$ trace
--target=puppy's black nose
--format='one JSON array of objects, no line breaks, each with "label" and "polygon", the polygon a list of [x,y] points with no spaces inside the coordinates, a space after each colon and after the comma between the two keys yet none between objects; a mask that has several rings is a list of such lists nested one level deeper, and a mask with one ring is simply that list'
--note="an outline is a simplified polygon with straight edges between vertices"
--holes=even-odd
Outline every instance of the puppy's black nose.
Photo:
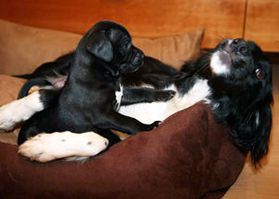
[{"label": "puppy's black nose", "polygon": [[139,49],[135,47],[134,49],[134,53],[138,55],[137,56],[141,59],[143,59],[145,56],[142,50]]},{"label": "puppy's black nose", "polygon": [[144,59],[145,56],[142,52],[141,55],[141,59]]}]

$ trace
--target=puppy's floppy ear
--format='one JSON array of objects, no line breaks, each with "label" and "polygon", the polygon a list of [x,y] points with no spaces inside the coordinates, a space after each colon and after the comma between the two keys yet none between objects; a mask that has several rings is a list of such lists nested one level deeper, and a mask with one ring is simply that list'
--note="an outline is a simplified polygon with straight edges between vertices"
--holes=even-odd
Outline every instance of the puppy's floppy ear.
[{"label": "puppy's floppy ear", "polygon": [[110,41],[107,37],[104,32],[96,32],[98,33],[94,33],[88,38],[88,42],[86,47],[88,51],[94,55],[98,58],[104,60],[105,62],[109,62],[112,61],[113,57],[113,49],[112,45]]}]

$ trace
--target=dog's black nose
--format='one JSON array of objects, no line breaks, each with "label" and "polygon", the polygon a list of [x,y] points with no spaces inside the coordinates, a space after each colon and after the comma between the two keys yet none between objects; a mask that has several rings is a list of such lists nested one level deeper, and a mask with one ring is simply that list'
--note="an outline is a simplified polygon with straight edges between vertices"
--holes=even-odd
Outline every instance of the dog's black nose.
[{"label": "dog's black nose", "polygon": [[231,41],[231,47],[234,49],[232,50],[243,55],[246,55],[248,52],[248,50],[245,40],[244,40],[240,38],[236,38],[238,39],[233,39],[232,43]]},{"label": "dog's black nose", "polygon": [[233,45],[237,45],[242,41],[244,40],[240,38],[235,38],[237,39],[233,39],[232,43]]}]

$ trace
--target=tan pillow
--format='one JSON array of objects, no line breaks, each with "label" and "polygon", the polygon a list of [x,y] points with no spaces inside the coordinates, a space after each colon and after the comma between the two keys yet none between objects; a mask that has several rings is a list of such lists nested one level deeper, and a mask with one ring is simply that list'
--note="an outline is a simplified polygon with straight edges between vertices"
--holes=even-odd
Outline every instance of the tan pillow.
[{"label": "tan pillow", "polygon": [[145,54],[158,59],[165,63],[169,64],[179,69],[182,65],[186,61],[196,57],[200,52],[200,44],[202,36],[203,30],[197,30],[195,31],[186,33],[182,35],[171,36],[152,39],[148,38],[133,38],[135,45],[144,51]]},{"label": "tan pillow", "polygon": [[[0,21],[0,73],[5,74],[17,74],[30,73],[39,65],[44,62],[50,61],[61,55],[69,52],[74,49],[81,37],[81,35],[72,33],[36,28],[25,26],[1,20]],[[199,53],[201,39],[203,31],[201,30],[197,30],[192,32],[186,33],[181,35],[151,39],[149,38],[142,38],[136,37],[134,40],[135,45],[142,49],[146,55],[152,56],[174,66],[178,67],[185,61]]]}]

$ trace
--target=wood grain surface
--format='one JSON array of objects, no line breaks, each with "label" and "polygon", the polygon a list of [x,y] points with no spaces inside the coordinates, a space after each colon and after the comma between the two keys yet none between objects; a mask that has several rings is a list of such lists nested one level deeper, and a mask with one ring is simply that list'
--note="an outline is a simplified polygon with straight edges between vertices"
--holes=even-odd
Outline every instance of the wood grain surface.
[{"label": "wood grain surface", "polygon": [[279,0],[248,0],[247,15],[245,33],[245,38],[247,39],[254,40],[264,49],[271,52],[279,52]]},{"label": "wood grain surface", "polygon": [[244,17],[245,0],[197,0],[193,1],[189,0],[82,0],[78,1],[72,0],[9,0],[0,0],[0,18],[27,25],[79,33],[83,33],[88,29],[97,21],[107,19],[116,21],[124,25],[136,36],[156,37],[161,36],[171,35],[195,29],[199,27],[206,28],[205,36],[202,45],[206,48],[214,47],[222,38],[242,37],[242,33]]}]

